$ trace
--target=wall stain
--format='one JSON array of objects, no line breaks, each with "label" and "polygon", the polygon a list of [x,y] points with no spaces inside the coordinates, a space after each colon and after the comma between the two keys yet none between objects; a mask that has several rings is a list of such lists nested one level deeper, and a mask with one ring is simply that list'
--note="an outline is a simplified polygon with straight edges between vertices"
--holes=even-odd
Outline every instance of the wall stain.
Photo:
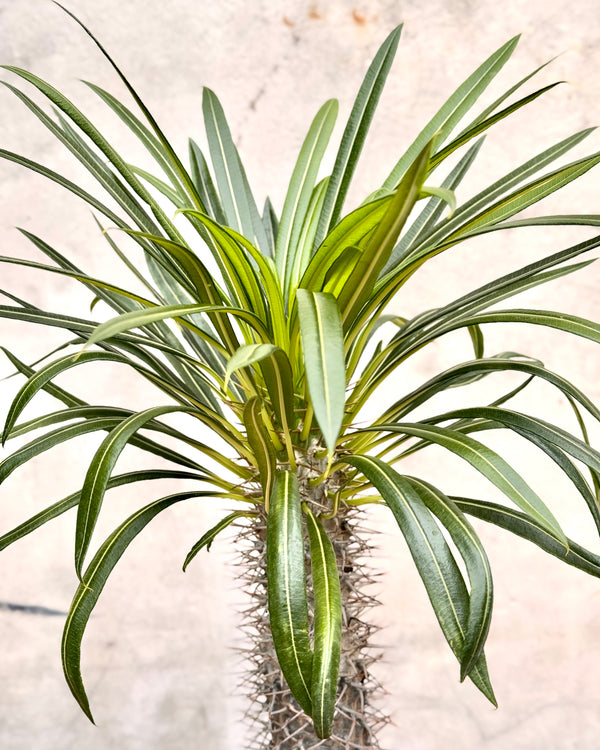
[{"label": "wall stain", "polygon": [[352,17],[356,24],[363,26],[367,23],[367,17],[363,14],[357,9],[355,8],[352,13]]}]

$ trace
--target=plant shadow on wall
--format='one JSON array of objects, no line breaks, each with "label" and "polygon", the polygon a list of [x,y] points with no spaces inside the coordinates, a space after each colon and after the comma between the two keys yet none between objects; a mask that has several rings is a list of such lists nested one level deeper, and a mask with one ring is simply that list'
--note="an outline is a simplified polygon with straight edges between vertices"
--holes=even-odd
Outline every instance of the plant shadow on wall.
[{"label": "plant shadow on wall", "polygon": [[[585,421],[600,419],[598,407],[577,387],[533,357],[511,351],[485,353],[484,330],[495,323],[534,324],[600,342],[600,325],[567,313],[533,309],[493,308],[499,301],[586,267],[600,236],[556,252],[408,320],[385,312],[405,283],[434,256],[472,238],[510,228],[600,224],[598,215],[514,216],[587,172],[600,161],[600,153],[555,165],[592,132],[581,131],[540,152],[463,203],[457,198],[461,181],[475,167],[488,130],[553,88],[554,84],[520,95],[532,76],[528,74],[482,110],[471,111],[517,47],[516,37],[497,50],[461,84],[395,163],[383,185],[347,214],[343,202],[401,35],[398,27],[382,43],[357,94],[330,176],[318,176],[339,107],[334,99],[325,103],[314,118],[295,164],[280,215],[268,200],[259,212],[217,96],[206,88],[202,97],[207,149],[190,140],[187,160],[180,158],[119,68],[96,42],[128,90],[136,111],[93,83],[87,84],[138,138],[157,164],[155,173],[132,166],[71,101],[38,76],[14,67],[5,67],[24,88],[4,83],[88,171],[102,190],[94,195],[46,166],[2,149],[0,156],[41,174],[91,206],[110,253],[115,253],[146,292],[142,295],[89,275],[41,238],[21,229],[48,262],[2,257],[1,262],[61,275],[85,285],[98,309],[113,313],[105,322],[40,308],[6,291],[3,318],[64,329],[65,344],[30,366],[4,348],[13,367],[27,378],[8,410],[1,441],[25,436],[24,443],[0,462],[0,481],[32,458],[72,438],[97,431],[107,433],[92,459],[80,490],[53,503],[0,538],[1,549],[76,507],[75,568],[80,581],[63,628],[62,659],[67,684],[86,715],[92,717],[79,666],[83,632],[108,576],[128,546],[150,521],[173,504],[197,498],[223,498],[236,508],[203,535],[185,557],[184,568],[228,526],[237,526],[244,543],[244,581],[252,603],[248,610],[250,685],[254,694],[255,748],[378,748],[377,730],[385,721],[372,697],[377,686],[368,670],[375,657],[369,647],[369,533],[361,529],[371,504],[386,505],[405,539],[443,633],[460,666],[460,680],[468,679],[495,705],[484,652],[492,611],[492,577],[485,550],[468,517],[499,526],[593,576],[600,576],[600,557],[567,538],[554,514],[525,478],[484,440],[488,430],[507,430],[517,444],[526,440],[562,470],[599,529],[600,453],[589,444]],[[107,362],[132,370],[156,387],[158,405],[139,412],[88,403],[54,382],[64,372]],[[466,461],[505,496],[506,504],[444,493],[443,478],[403,475],[402,460],[434,444]],[[187,480],[190,488],[153,501],[124,520],[87,559],[106,491],[121,485],[164,479]],[[436,374],[410,392],[399,394],[397,374],[413,353],[457,329],[472,339],[473,357]],[[580,428],[577,436],[539,417],[506,407],[515,394],[541,380],[558,390],[575,412]],[[156,456],[161,468],[118,474],[112,470],[126,445]],[[498,382],[498,397],[490,404],[461,408],[461,393],[485,377]],[[412,412],[452,388],[456,407],[418,420]],[[38,418],[22,419],[26,405],[42,390],[54,397],[58,408]],[[388,404],[368,425],[360,413],[374,394],[382,401]],[[179,412],[198,426],[183,433],[168,421]],[[499,375],[520,374],[520,385],[505,393]],[[29,86],[49,101],[49,113],[27,96]],[[125,252],[119,234],[136,243]]]}]

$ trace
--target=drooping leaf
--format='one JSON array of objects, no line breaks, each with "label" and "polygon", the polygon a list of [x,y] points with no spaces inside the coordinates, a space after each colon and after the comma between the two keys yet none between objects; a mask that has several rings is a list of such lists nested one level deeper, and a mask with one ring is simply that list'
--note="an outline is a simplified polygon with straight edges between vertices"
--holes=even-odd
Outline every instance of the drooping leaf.
[{"label": "drooping leaf", "polygon": [[89,546],[112,470],[119,456],[132,436],[145,424],[156,417],[182,410],[181,406],[163,406],[149,408],[124,420],[108,434],[95,454],[88,469],[84,483],[78,508],[75,541],[75,569],[81,580],[84,559]]},{"label": "drooping leaf", "polygon": [[304,506],[310,543],[310,552],[314,599],[314,651],[312,671],[312,716],[316,734],[320,739],[328,738],[331,734],[338,684],[342,626],[342,599],[335,552],[331,541],[319,520],[314,516],[309,507]]},{"label": "drooping leaf", "polygon": [[236,511],[229,514],[222,519],[204,534],[197,543],[193,545],[186,557],[183,566],[183,571],[185,572],[189,564],[198,553],[205,547],[209,551],[213,542],[218,535],[220,533],[239,518],[251,516],[255,514],[242,511]]},{"label": "drooping leaf", "polygon": [[461,681],[468,675],[481,656],[489,629],[492,614],[493,594],[492,576],[488,559],[482,544],[473,528],[456,505],[446,496],[430,484],[414,477],[407,477],[427,507],[441,522],[450,534],[465,563],[471,587],[469,599],[469,614],[465,632],[465,640],[461,656]]},{"label": "drooping leaf", "polygon": [[308,715],[312,715],[311,682],[313,655],[309,639],[308,616],[301,504],[297,477],[292,471],[277,472],[270,499],[267,526],[267,574],[269,615],[274,644],[280,667],[292,693],[302,708]]},{"label": "drooping leaf", "polygon": [[[411,482],[382,461],[374,457],[361,455],[343,457],[343,461],[359,469],[380,494],[392,512],[407,542],[412,556],[426,589],[444,636],[457,658],[461,661],[467,631],[470,608],[469,597],[462,575],[444,538],[430,511]],[[469,673],[470,678],[495,706],[496,702],[488,675],[484,656],[481,654]]]},{"label": "drooping leaf", "polygon": [[89,618],[109,575],[130,543],[156,515],[175,503],[195,497],[211,497],[212,493],[204,491],[189,491],[174,494],[153,502],[133,514],[111,534],[101,546],[84,573],[70,607],[64,628],[61,649],[63,669],[67,683],[73,695],[88,718],[94,722],[81,675],[81,642]]},{"label": "drooping leaf", "polygon": [[600,577],[600,557],[579,545],[572,540],[568,539],[568,547],[542,526],[527,515],[518,511],[492,502],[460,497],[452,496],[453,502],[464,512],[508,530],[517,535],[535,544],[543,550],[562,561],[596,577]]},{"label": "drooping leaf", "polygon": [[[421,423],[379,424],[376,429],[381,432],[399,433],[420,438],[439,445],[452,452],[469,463],[489,480],[519,507],[566,544],[566,538],[558,522],[542,500],[509,463],[489,447],[470,437],[452,429]],[[367,432],[376,428],[363,428]]]}]

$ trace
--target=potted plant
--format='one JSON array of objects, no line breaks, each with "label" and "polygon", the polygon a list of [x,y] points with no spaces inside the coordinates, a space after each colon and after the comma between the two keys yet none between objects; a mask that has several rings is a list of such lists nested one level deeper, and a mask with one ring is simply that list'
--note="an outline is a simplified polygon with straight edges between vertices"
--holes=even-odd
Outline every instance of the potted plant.
[{"label": "potted plant", "polygon": [[[521,79],[482,111],[471,111],[516,48],[513,38],[490,56],[462,83],[392,166],[388,178],[359,205],[343,213],[348,188],[400,38],[401,28],[394,29],[380,47],[358,92],[329,176],[318,176],[339,108],[333,99],[320,108],[303,143],[279,214],[268,199],[259,211],[218,98],[205,88],[202,105],[209,152],[190,139],[188,159],[179,156],[124,74],[84,25],[131,95],[136,111],[94,83],[89,86],[138,138],[157,164],[155,173],[133,166],[71,101],[37,75],[7,66],[19,85],[5,84],[94,177],[111,202],[28,158],[1,149],[0,156],[38,172],[90,204],[109,245],[145,292],[138,292],[90,275],[40,237],[24,232],[51,264],[3,256],[0,260],[78,280],[112,315],[103,322],[42,309],[10,293],[12,304],[0,306],[1,317],[65,330],[65,344],[32,366],[5,348],[6,356],[26,380],[8,409],[1,440],[33,435],[0,462],[0,482],[36,455],[83,434],[107,432],[88,467],[80,490],[53,504],[0,537],[1,549],[76,507],[75,569],[80,581],[65,623],[61,653],[68,686],[88,718],[93,719],[80,668],[81,636],[109,575],[134,538],[164,509],[193,498],[226,498],[234,507],[211,529],[202,529],[184,561],[184,569],[227,528],[235,525],[244,544],[245,580],[253,605],[249,679],[257,696],[260,748],[378,748],[376,733],[383,720],[372,700],[368,574],[363,557],[370,538],[360,528],[372,505],[385,505],[405,539],[443,633],[460,666],[460,675],[496,703],[483,652],[492,614],[493,579],[486,553],[469,516],[497,525],[591,575],[600,576],[600,558],[567,537],[555,515],[518,470],[485,442],[488,430],[503,430],[534,446],[563,472],[599,527],[600,453],[589,444],[585,418],[600,418],[598,407],[575,385],[533,357],[511,351],[485,353],[483,332],[493,323],[528,323],[600,342],[600,325],[564,312],[494,307],[498,302],[587,266],[600,236],[557,251],[440,306],[404,319],[392,307],[405,284],[433,257],[481,234],[533,226],[599,225],[596,215],[518,216],[529,207],[586,173],[600,161],[598,153],[564,164],[558,161],[592,132],[581,131],[536,154],[466,201],[459,200],[461,181],[476,164],[485,133],[553,87],[517,94],[532,76]],[[121,364],[156,387],[157,405],[140,411],[90,404],[53,382],[63,372],[100,362]],[[461,458],[504,495],[505,504],[444,493],[444,476],[413,476],[403,471],[403,460],[435,445]],[[186,479],[190,487],[140,507],[88,555],[106,492],[118,486],[161,478]],[[472,341],[473,356],[431,376],[415,388],[404,389],[399,374],[415,353],[452,331],[463,331]],[[506,405],[534,380],[547,382],[568,400],[580,424],[580,435]],[[482,378],[519,373],[523,382],[489,403],[466,407],[462,394]],[[112,470],[127,445],[157,457],[157,469],[117,474]],[[43,390],[63,405],[43,416],[23,419],[25,407]],[[452,389],[452,405],[440,413],[418,410]],[[55,108],[50,115],[26,93],[31,86]],[[183,414],[193,427],[181,430],[168,419]],[[120,235],[135,242],[136,252],[122,250]]]}]

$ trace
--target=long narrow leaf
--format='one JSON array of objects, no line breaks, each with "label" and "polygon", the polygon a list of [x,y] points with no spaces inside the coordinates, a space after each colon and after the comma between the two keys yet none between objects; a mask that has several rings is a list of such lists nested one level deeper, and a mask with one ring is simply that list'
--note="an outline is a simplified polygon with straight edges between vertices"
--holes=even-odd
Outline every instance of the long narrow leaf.
[{"label": "long narrow leaf", "polygon": [[527,515],[495,503],[468,498],[451,496],[452,501],[464,512],[508,530],[525,539],[532,542],[546,552],[556,557],[562,561],[596,577],[600,577],[600,557],[579,545],[572,540],[568,539],[568,548],[559,540],[547,530]]},{"label": "long narrow leaf", "polygon": [[185,559],[183,566],[183,571],[185,572],[189,564],[198,553],[205,547],[209,551],[215,538],[226,528],[239,518],[251,516],[253,514],[242,511],[235,511],[220,520],[217,524],[207,531],[191,549]]},{"label": "long narrow leaf", "polygon": [[63,668],[67,683],[73,695],[90,721],[94,722],[81,675],[81,642],[89,618],[110,573],[130,543],[156,515],[175,503],[195,497],[212,496],[212,493],[203,491],[190,491],[173,494],[147,505],[132,515],[111,534],[101,546],[83,575],[70,607],[63,632],[61,651]]},{"label": "long narrow leaf", "polygon": [[163,406],[150,408],[135,414],[123,421],[107,435],[94,456],[88,469],[82,490],[77,516],[75,542],[75,569],[81,580],[84,559],[89,546],[112,470],[119,456],[133,435],[148,422],[160,416],[182,410],[181,406]]},{"label": "long narrow leaf", "polygon": [[312,406],[330,456],[334,453],[344,414],[345,396],[345,369],[342,326],[340,313],[334,297],[329,294],[298,289],[297,294],[298,309],[306,375]]},{"label": "long narrow leaf", "polygon": [[264,499],[268,511],[268,502],[272,491],[276,468],[276,452],[262,418],[262,406],[259,397],[253,397],[244,405],[243,419],[248,441],[256,460]]},{"label": "long narrow leaf", "polygon": [[[455,430],[427,424],[407,423],[377,425],[377,431],[387,431],[421,438],[437,444],[454,453],[469,463],[495,485],[519,507],[566,544],[566,538],[556,519],[540,498],[514,469],[502,458],[487,446]],[[376,428],[364,428],[366,432]]]},{"label": "long narrow leaf", "polygon": [[[81,496],[81,490],[78,490],[31,517],[10,531],[0,536],[0,551],[39,528],[46,523],[61,515],[77,505]],[[117,487],[136,482],[166,478],[171,479],[188,479],[196,481],[206,481],[207,477],[195,473],[169,470],[139,470],[137,471],[111,477],[108,482],[107,489],[111,489]],[[210,493],[217,498],[220,493]]]},{"label": "long narrow leaf", "polygon": [[461,660],[461,681],[468,675],[482,653],[489,629],[492,614],[493,596],[493,588],[491,570],[486,553],[475,531],[459,509],[450,499],[430,484],[413,477],[407,477],[427,507],[441,522],[450,534],[465,563],[471,587],[469,602],[469,614]]},{"label": "long narrow leaf", "polygon": [[[359,469],[380,494],[392,512],[406,540],[433,607],[435,613],[445,638],[458,659],[462,658],[469,615],[469,598],[462,575],[444,538],[431,513],[411,483],[380,460],[372,456],[352,455],[342,460]],[[496,701],[489,679],[484,657],[482,653],[469,675],[476,685],[495,706]]]},{"label": "long narrow leaf", "polygon": [[344,132],[326,192],[315,240],[315,248],[320,244],[339,219],[347,192],[388,74],[395,55],[402,29],[401,24],[391,32],[383,43],[372,61],[360,87]]},{"label": "long narrow leaf", "polygon": [[295,257],[298,250],[298,242],[321,162],[331,135],[337,114],[338,108],[337,100],[330,100],[321,107],[314,120],[304,141],[290,180],[279,224],[275,252],[275,261],[285,290],[289,289],[292,270],[295,265]]},{"label": "long narrow leaf", "polygon": [[269,614],[273,641],[281,669],[293,695],[306,713],[312,716],[311,679],[313,656],[310,644],[308,628],[308,606],[307,601],[301,504],[297,477],[292,471],[277,473],[270,499],[267,527],[267,570]]},{"label": "long narrow leaf", "polygon": [[342,624],[342,604],[340,584],[334,548],[322,525],[307,506],[304,506],[310,543],[311,566],[314,597],[314,651],[312,671],[312,691],[313,721],[316,734],[321,739],[328,738],[331,734],[338,684],[338,678]]}]

